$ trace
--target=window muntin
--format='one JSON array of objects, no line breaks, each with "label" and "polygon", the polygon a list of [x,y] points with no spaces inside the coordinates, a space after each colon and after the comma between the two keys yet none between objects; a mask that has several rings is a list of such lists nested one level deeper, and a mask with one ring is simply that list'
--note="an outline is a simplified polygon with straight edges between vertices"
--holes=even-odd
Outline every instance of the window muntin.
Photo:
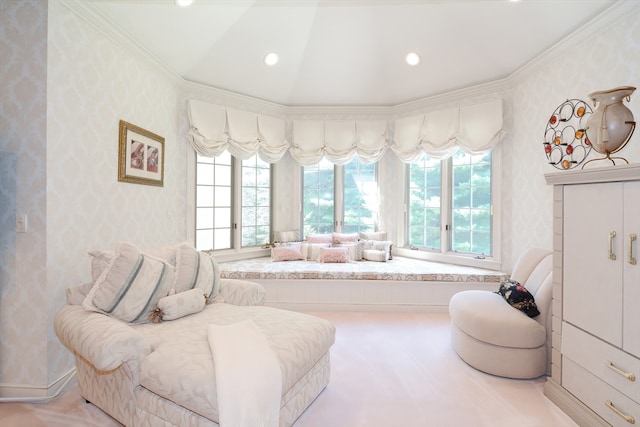
[{"label": "window muntin", "polygon": [[196,247],[200,250],[214,249],[215,250],[232,248],[232,235],[231,231],[232,221],[232,156],[226,152],[217,157],[208,157],[197,155],[196,160]]},{"label": "window muntin", "polygon": [[270,164],[263,161],[256,155],[250,159],[242,162],[242,219],[241,223],[242,247],[259,246],[269,243],[270,239],[270,229],[271,181]]},{"label": "window muntin", "polygon": [[371,163],[367,164],[354,157],[355,158],[343,166],[344,173],[343,182],[343,215],[342,232],[348,233],[359,232],[374,231],[375,227],[376,213],[378,209],[378,189],[376,171],[376,163]]},{"label": "window muntin", "polygon": [[305,235],[311,233],[329,233],[335,231],[344,232],[375,231],[375,223],[378,209],[378,193],[376,164],[365,164],[355,157],[350,162],[344,165],[334,165],[324,158],[319,164],[303,167],[303,190],[302,227]]},{"label": "window muntin", "polygon": [[[233,158],[227,151],[215,157],[196,156],[196,207],[195,234],[196,248],[200,250],[220,250],[236,248],[237,241],[239,248],[263,245],[269,241],[270,231],[270,211],[271,198],[270,194],[271,180],[270,165],[263,162],[256,156],[244,161]],[[236,212],[240,213],[239,218],[233,218]]]},{"label": "window muntin", "polygon": [[484,255],[491,255],[491,228],[492,224],[491,211],[491,153],[473,156],[459,151],[452,157],[452,188],[451,247],[452,251]]},{"label": "window muntin", "polygon": [[323,159],[319,164],[303,167],[303,194],[302,219],[304,236],[310,233],[331,233],[334,229],[334,166],[330,161]]},{"label": "window muntin", "polygon": [[408,241],[409,245],[437,250],[441,248],[441,202],[442,198],[441,183],[441,161],[425,157],[419,162],[410,163],[408,195],[409,199],[409,234]]},{"label": "window muntin", "polygon": [[408,179],[408,246],[444,252],[448,251],[486,256],[492,256],[492,216],[491,211],[492,203],[491,184],[492,154],[488,153],[483,155],[470,155],[459,150],[453,157],[442,161],[426,158],[410,164]]}]

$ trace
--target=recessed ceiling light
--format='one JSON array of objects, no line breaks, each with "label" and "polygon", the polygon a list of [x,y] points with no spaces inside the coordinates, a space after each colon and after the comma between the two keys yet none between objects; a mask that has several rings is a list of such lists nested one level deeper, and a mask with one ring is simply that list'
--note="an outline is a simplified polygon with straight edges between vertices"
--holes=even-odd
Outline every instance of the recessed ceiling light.
[{"label": "recessed ceiling light", "polygon": [[193,2],[195,0],[175,0],[175,4],[180,7],[186,7],[190,6]]},{"label": "recessed ceiling light", "polygon": [[419,64],[421,60],[420,56],[417,53],[413,52],[409,52],[406,57],[406,61],[409,65],[414,66]]},{"label": "recessed ceiling light", "polygon": [[266,54],[264,58],[264,63],[269,66],[271,66],[275,65],[278,61],[278,55],[272,52],[267,54]]}]

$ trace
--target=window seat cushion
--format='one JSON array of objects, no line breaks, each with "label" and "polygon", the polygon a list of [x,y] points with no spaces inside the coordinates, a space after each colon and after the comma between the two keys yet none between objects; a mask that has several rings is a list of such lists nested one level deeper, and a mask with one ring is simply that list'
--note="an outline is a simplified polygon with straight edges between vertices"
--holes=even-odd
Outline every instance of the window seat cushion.
[{"label": "window seat cushion", "polygon": [[498,284],[506,279],[507,275],[502,272],[471,267],[439,263],[394,256],[392,260],[386,262],[364,261],[345,263],[321,263],[314,261],[307,261],[273,262],[271,257],[266,257],[235,261],[220,262],[221,278],[226,278],[250,280],[271,279],[317,279],[328,280],[335,279],[403,281],[454,282],[489,282]]}]

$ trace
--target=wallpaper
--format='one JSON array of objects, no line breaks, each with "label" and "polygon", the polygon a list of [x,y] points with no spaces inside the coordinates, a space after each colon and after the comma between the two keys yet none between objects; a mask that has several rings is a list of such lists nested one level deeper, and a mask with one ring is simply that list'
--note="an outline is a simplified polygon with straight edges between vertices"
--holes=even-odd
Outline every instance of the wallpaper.
[{"label": "wallpaper", "polygon": [[[2,299],[0,313],[0,386],[47,388],[72,368],[72,356],[61,346],[52,329],[53,318],[63,302],[66,287],[89,280],[89,251],[98,248],[113,248],[118,241],[129,240],[142,247],[181,242],[185,237],[185,166],[186,146],[177,142],[177,90],[175,82],[164,72],[104,35],[57,1],[2,2],[0,47],[11,60],[1,65],[3,86],[1,118],[3,133],[0,151],[17,155],[15,171],[15,211],[29,213],[28,233],[13,233],[15,253],[6,253],[3,237]],[[118,182],[118,126],[121,119],[163,136],[165,140],[165,164],[164,187],[157,187]],[[0,223],[13,223],[15,213],[3,210]]]},{"label": "wallpaper", "polygon": [[[568,99],[578,98],[589,101],[588,95],[592,92],[630,85],[638,88],[627,105],[633,112],[636,122],[640,119],[640,42],[640,3],[635,3],[636,7],[629,13],[620,17],[611,25],[599,30],[584,28],[584,40],[568,51],[547,57],[541,67],[527,72],[527,78],[514,87],[513,94],[513,121],[508,142],[504,147],[504,164],[503,225],[503,256],[508,260],[510,252],[519,253],[525,248],[534,246],[552,249],[552,187],[545,183],[544,174],[562,172],[548,164],[542,144],[547,121],[557,106]],[[631,141],[619,154],[632,163],[640,163],[640,132],[636,129]],[[586,167],[611,166],[609,162],[593,162]],[[601,156],[592,150],[589,159]],[[513,265],[513,257],[508,264]]]},{"label": "wallpaper", "polygon": [[[52,320],[64,300],[65,288],[90,279],[88,250],[114,247],[119,240],[130,240],[143,247],[180,242],[189,237],[188,182],[193,179],[188,167],[186,100],[191,96],[220,101],[234,108],[242,108],[244,97],[219,96],[206,89],[184,84],[161,67],[90,24],[58,0],[0,1],[0,161],[0,356],[0,386],[46,389],[72,369],[72,357],[60,344],[52,331]],[[552,190],[545,182],[544,174],[559,171],[547,164],[542,145],[543,133],[550,114],[560,103],[569,98],[587,99],[590,92],[626,85],[640,86],[640,5],[619,15],[611,26],[582,29],[580,42],[565,51],[551,51],[507,81],[509,88],[499,95],[504,98],[506,138],[502,143],[502,248],[503,270],[509,271],[520,252],[532,246],[552,248]],[[122,119],[165,137],[165,167],[164,188],[117,182],[118,122]],[[396,241],[402,232],[396,208],[400,202],[388,194],[401,194],[402,166],[389,152],[381,161],[381,178],[384,194],[380,223]],[[274,201],[280,229],[298,228],[297,217],[290,207],[299,204],[299,187],[287,192],[289,171],[297,167],[289,158],[276,173],[278,200]],[[640,163],[640,135],[638,131],[622,153],[630,162]],[[14,233],[15,213],[28,213],[29,232]],[[640,91],[631,96],[630,106],[638,122],[640,118]],[[264,103],[262,112],[282,116],[284,108]]]},{"label": "wallpaper", "polygon": [[[47,337],[46,312],[47,299],[46,272],[46,115],[47,6],[46,0],[26,0],[18,2],[0,2],[0,113],[0,154],[3,158],[2,162],[0,193],[3,200],[0,216],[3,235],[0,248],[2,259],[0,289],[0,384],[21,385],[39,387],[47,385]],[[14,228],[16,211],[28,215],[28,233],[16,233]]]}]

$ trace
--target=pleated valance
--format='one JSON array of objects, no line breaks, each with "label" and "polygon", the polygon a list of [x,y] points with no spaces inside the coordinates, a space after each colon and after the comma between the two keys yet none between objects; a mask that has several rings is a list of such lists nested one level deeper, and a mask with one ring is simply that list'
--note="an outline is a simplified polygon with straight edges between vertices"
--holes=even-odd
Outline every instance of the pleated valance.
[{"label": "pleated valance", "polygon": [[357,154],[362,162],[369,163],[378,161],[384,154],[388,146],[388,125],[386,120],[293,120],[292,143],[290,151],[293,158],[303,165],[309,165],[317,163],[324,157],[336,164],[344,164],[348,162]]},{"label": "pleated valance", "polygon": [[460,149],[470,154],[480,154],[490,151],[504,136],[503,123],[502,100],[498,99],[492,101],[474,105],[431,112],[395,120],[395,128],[393,141],[390,147],[395,154],[404,162],[414,161],[425,155],[438,159],[448,158]]},{"label": "pleated valance", "polygon": [[396,119],[393,124],[395,129],[391,141],[388,120],[306,120],[296,119],[292,120],[291,143],[287,142],[285,120],[230,108],[197,100],[188,100],[188,113],[191,126],[187,136],[193,148],[203,156],[216,156],[227,150],[235,157],[245,160],[257,153],[264,162],[275,163],[288,151],[295,160],[303,165],[314,165],[325,158],[336,164],[346,164],[356,155],[365,163],[377,162],[389,148],[404,162],[412,162],[426,155],[436,159],[447,159],[460,149],[470,154],[480,154],[490,151],[504,137],[502,100],[498,99],[484,103],[435,111]]},{"label": "pleated valance", "polygon": [[287,151],[289,147],[285,134],[285,122],[281,119],[230,108],[197,100],[189,100],[187,109],[191,126],[187,136],[194,150],[203,156],[216,156],[227,150],[234,156],[240,159],[245,160],[257,153],[263,161],[271,163],[278,162]]}]

